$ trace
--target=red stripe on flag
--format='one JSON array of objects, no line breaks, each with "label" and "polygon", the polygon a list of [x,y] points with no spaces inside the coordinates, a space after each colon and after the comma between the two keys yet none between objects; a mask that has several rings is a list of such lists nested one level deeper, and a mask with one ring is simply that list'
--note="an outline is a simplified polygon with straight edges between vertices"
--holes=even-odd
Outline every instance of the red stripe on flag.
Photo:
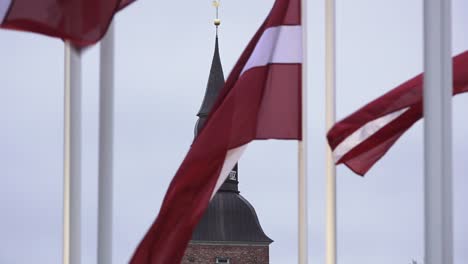
[{"label": "red stripe on flag", "polygon": [[300,64],[273,64],[268,67],[268,76],[266,82],[266,87],[258,114],[256,137],[258,139],[301,139],[301,95],[300,90],[302,81],[301,72],[302,68]]},{"label": "red stripe on flag", "polygon": [[266,28],[284,25],[300,25],[301,23],[300,1],[294,0],[276,0],[276,1],[267,19],[265,24]]},{"label": "red stripe on flag", "polygon": [[9,10],[3,22],[0,26],[3,28],[34,32],[71,41],[74,45],[83,46],[93,44],[99,41],[106,32],[114,15],[117,11],[135,1],[133,0],[109,0],[105,1],[87,0],[70,0],[66,1],[46,0],[13,0]]}]

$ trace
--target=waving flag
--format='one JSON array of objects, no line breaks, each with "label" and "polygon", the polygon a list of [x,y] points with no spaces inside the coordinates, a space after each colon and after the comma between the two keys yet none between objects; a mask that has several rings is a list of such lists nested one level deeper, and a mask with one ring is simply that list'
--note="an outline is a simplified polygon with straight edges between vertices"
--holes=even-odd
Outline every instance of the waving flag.
[{"label": "waving flag", "polygon": [[194,229],[207,207],[210,200],[227,177],[250,141],[257,139],[301,139],[301,92],[302,32],[300,22],[300,0],[277,0],[267,18],[246,48],[228,78],[203,128],[194,142],[172,181],[166,194],[158,216],[134,254],[131,264],[157,264],[180,263],[186,247]]},{"label": "waving flag", "polygon": [[[344,163],[352,170],[359,175],[363,175],[386,153],[402,134],[421,118],[423,113],[422,101],[423,85],[423,76],[421,74],[406,82],[377,99],[371,102],[359,110],[334,125],[327,135],[329,144],[333,150],[333,154],[336,164]],[[453,58],[453,93],[454,95],[468,91],[468,51],[467,51]]]},{"label": "waving flag", "polygon": [[62,1],[52,0],[0,0],[0,27],[3,28],[34,32],[71,41],[75,45],[83,46],[93,44],[100,40],[105,33],[115,13],[135,0],[66,0]]}]

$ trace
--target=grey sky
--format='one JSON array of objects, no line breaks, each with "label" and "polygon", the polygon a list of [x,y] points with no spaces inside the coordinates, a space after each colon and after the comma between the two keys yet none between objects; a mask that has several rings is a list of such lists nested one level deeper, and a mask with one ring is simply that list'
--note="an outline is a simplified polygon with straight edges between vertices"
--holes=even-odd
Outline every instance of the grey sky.
[{"label": "grey sky", "polygon": [[[180,2],[139,0],[116,17],[116,84],[114,254],[115,263],[125,263],[155,217],[167,187],[190,145],[197,114],[204,93],[214,46],[213,8],[209,0]],[[0,186],[0,263],[61,263],[62,201],[63,42],[38,35],[1,30],[0,35],[0,80],[2,91],[0,99],[0,172],[3,180]],[[338,166],[338,214],[339,262],[345,264],[361,263],[406,264],[413,259],[422,260],[422,212],[422,122],[418,122],[363,179],[342,166]],[[337,118],[342,118],[367,102],[422,71],[422,1],[393,0],[389,1],[337,0]],[[253,143],[241,160],[239,176],[241,193],[254,205],[265,232],[275,241],[270,248],[271,264],[297,263],[296,141],[265,141]],[[324,158],[325,140],[323,92],[324,76],[323,1],[310,1],[309,6],[309,160],[309,254],[311,263],[324,263]],[[94,46],[83,55],[83,263],[95,263],[96,243],[98,64],[99,49]],[[269,11],[273,1],[223,0],[221,8],[220,51],[226,77],[248,41]],[[465,116],[468,110],[468,95],[460,95],[454,101],[455,257],[458,264],[468,262],[468,206],[466,200],[468,161],[466,153],[468,129]],[[467,19],[468,1],[453,0],[453,54],[468,50]]]}]

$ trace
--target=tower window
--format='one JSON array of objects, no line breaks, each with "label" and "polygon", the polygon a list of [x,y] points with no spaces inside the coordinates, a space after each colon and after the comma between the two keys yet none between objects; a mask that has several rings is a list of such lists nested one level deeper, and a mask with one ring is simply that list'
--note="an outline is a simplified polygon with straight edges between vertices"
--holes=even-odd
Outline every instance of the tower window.
[{"label": "tower window", "polygon": [[229,264],[230,262],[230,258],[224,257],[216,257],[216,262],[214,263],[219,264]]}]

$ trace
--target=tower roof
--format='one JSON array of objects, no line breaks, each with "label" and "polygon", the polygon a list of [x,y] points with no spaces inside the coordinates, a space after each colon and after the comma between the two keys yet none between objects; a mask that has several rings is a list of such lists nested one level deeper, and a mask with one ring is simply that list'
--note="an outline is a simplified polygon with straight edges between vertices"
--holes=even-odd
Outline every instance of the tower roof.
[{"label": "tower roof", "polygon": [[197,116],[202,117],[206,117],[211,110],[216,100],[220,90],[223,86],[225,81],[222,66],[220,57],[219,53],[218,36],[216,36],[215,45],[215,49],[209,76],[205,94],[202,104]]},{"label": "tower roof", "polygon": [[200,243],[229,244],[259,244],[268,245],[273,242],[264,232],[260,224],[254,208],[247,200],[238,193],[230,192],[218,192],[210,202],[209,206],[195,230],[193,234],[191,243]]}]

